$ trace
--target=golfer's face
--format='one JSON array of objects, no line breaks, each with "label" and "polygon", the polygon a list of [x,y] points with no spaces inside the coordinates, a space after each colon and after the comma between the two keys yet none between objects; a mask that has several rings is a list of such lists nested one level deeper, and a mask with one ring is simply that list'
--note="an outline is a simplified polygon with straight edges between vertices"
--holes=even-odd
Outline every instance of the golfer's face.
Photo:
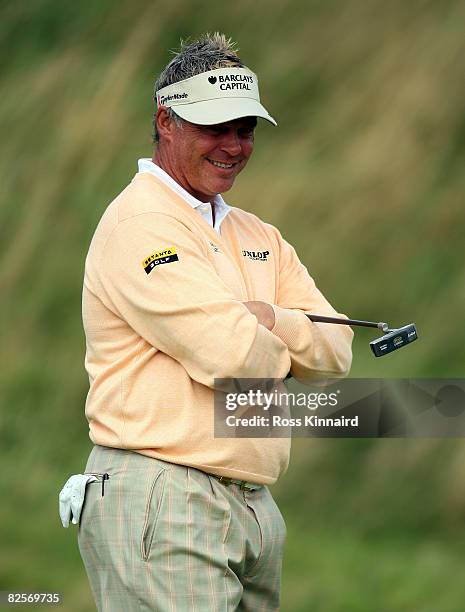
[{"label": "golfer's face", "polygon": [[257,121],[255,117],[248,117],[210,126],[203,126],[185,122],[182,127],[177,129],[172,142],[174,158],[181,183],[193,196],[204,201],[210,200],[217,194],[225,192],[231,188],[238,173],[242,171],[252,153],[254,141],[254,131]]}]

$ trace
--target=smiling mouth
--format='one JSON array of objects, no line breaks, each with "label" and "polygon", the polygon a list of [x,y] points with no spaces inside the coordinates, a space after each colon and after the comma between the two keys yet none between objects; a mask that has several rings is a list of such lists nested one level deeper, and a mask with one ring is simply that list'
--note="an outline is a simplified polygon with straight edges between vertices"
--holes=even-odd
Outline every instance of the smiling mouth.
[{"label": "smiling mouth", "polygon": [[238,162],[231,163],[227,163],[221,162],[207,158],[206,158],[208,162],[215,166],[216,167],[224,169],[230,169],[234,167]]}]

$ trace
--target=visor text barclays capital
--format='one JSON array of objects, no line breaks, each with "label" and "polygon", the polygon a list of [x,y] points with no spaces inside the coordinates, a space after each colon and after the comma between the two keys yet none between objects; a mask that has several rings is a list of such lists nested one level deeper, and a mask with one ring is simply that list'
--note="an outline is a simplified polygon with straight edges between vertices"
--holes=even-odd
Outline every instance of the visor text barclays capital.
[{"label": "visor text barclays capital", "polygon": [[253,77],[248,75],[237,74],[227,74],[225,75],[219,75],[218,79],[219,85],[220,90],[233,90],[235,89],[250,90],[249,84],[253,84]]}]

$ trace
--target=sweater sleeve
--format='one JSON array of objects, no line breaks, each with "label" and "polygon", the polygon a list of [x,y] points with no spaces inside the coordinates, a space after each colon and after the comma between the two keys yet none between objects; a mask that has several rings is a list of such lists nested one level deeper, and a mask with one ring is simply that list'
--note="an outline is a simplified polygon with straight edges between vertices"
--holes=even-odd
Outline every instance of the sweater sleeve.
[{"label": "sweater sleeve", "polygon": [[337,312],[319,291],[304,265],[300,261],[293,247],[282,238],[278,231],[274,227],[279,243],[279,280],[277,304],[273,306],[275,314],[275,325],[271,331],[287,344],[291,358],[291,375],[297,378],[341,377],[346,375],[349,371],[352,359],[351,346],[354,333],[349,326],[318,323],[314,323],[305,316],[304,312],[332,316],[345,316]]},{"label": "sweater sleeve", "polygon": [[[99,277],[108,301],[115,313],[152,346],[176,360],[183,366],[191,378],[213,389],[215,378],[284,378],[290,367],[290,356],[284,341],[259,324],[256,319],[234,295],[217,273],[209,259],[204,242],[179,220],[161,213],[148,213],[135,216],[120,222],[113,231],[104,247]],[[163,263],[155,256],[174,247],[176,255]],[[143,266],[153,254],[157,263],[146,271]]]}]

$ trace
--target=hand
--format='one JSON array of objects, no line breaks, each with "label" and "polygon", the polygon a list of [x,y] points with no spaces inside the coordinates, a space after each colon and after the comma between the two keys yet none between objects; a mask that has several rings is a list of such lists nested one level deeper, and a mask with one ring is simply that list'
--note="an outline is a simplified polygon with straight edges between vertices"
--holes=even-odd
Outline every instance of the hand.
[{"label": "hand", "polygon": [[248,301],[243,303],[253,315],[257,318],[258,322],[269,330],[273,328],[275,324],[275,316],[274,311],[271,305],[265,302],[261,301]]}]

